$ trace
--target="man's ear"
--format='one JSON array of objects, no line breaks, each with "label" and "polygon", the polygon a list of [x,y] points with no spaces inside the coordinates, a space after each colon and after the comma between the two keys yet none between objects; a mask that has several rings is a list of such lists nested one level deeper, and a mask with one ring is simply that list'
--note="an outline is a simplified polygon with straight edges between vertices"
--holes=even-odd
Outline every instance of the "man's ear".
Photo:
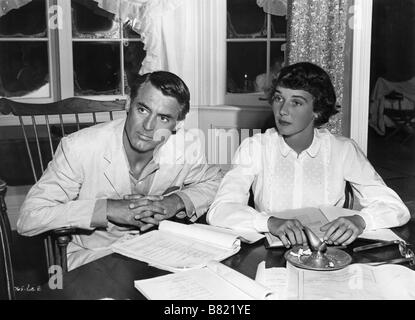
[{"label": "man's ear", "polygon": [[125,106],[125,110],[128,114],[131,104],[131,100],[129,94],[126,99]]},{"label": "man's ear", "polygon": [[179,130],[183,128],[184,126],[184,120],[179,120],[181,121],[177,121],[176,124],[176,125],[173,131],[172,131],[174,135],[178,130]]}]

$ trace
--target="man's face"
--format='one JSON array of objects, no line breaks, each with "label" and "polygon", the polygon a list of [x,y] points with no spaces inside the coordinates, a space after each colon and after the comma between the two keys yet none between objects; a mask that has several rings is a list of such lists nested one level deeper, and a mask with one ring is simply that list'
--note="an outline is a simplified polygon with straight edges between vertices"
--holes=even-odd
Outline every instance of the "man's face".
[{"label": "man's face", "polygon": [[130,148],[136,152],[143,153],[154,150],[156,146],[168,138],[171,133],[175,128],[180,113],[181,107],[177,100],[174,97],[166,96],[149,82],[142,85],[138,91],[137,97],[131,103],[126,122],[124,135],[128,140]]}]

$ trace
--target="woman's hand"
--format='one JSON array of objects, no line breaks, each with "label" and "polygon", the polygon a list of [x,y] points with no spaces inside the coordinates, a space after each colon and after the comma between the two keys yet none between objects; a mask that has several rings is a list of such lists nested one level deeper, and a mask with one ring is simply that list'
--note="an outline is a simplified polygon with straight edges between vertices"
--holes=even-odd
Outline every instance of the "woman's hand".
[{"label": "woman's hand", "polygon": [[324,239],[328,244],[341,245],[347,245],[353,242],[363,231],[366,225],[364,219],[358,215],[353,215],[355,216],[340,217],[333,221],[325,225],[320,228],[321,231],[325,231]]},{"label": "woman's hand", "polygon": [[270,233],[278,237],[282,242],[284,246],[288,248],[297,244],[307,246],[307,238],[303,230],[303,226],[298,220],[294,219],[282,219],[275,217],[270,217],[268,220],[268,228]]}]

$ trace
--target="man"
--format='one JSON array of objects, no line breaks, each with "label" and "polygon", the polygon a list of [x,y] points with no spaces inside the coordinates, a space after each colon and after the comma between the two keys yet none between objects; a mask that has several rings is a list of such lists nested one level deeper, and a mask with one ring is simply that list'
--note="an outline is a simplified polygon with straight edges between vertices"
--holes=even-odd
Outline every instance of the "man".
[{"label": "man", "polygon": [[110,253],[109,245],[139,231],[144,232],[164,219],[175,217],[189,220],[193,222],[206,212],[213,199],[222,177],[219,167],[207,165],[199,136],[179,128],[189,109],[190,94],[186,85],[180,78],[169,72],[160,71],[143,75],[131,86],[130,103],[127,118],[108,122],[84,129],[62,139],[53,158],[44,174],[29,192],[22,206],[17,228],[20,234],[30,236],[60,227],[69,226],[84,229],[85,233],[75,235],[68,247],[68,268],[71,269]]}]

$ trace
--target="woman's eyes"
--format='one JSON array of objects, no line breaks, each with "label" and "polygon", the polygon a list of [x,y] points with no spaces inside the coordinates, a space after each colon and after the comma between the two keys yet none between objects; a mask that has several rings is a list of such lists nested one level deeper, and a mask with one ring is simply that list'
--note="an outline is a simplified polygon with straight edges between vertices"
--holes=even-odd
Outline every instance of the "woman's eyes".
[{"label": "woman's eyes", "polygon": [[[285,101],[285,100],[282,96],[276,95],[274,98],[274,102],[279,103],[281,103]],[[291,105],[295,106],[299,106],[303,105],[302,101],[297,100],[293,99],[295,100],[290,100]]]},{"label": "woman's eyes", "polygon": [[278,102],[278,103],[283,101],[283,97],[278,95],[274,96],[274,102]]}]

